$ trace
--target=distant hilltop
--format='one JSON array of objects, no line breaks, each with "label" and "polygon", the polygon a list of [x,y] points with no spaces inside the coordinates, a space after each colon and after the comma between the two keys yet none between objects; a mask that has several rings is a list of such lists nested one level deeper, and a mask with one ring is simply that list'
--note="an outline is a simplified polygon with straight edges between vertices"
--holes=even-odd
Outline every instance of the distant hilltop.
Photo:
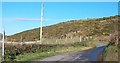
[{"label": "distant hilltop", "polygon": [[[109,16],[111,17],[96,18],[89,19],[83,20],[73,20],[65,22],[59,23],[54,25],[48,26],[43,27],[43,38],[52,38],[50,39],[55,38],[61,39],[64,38],[68,38],[77,37],[84,36],[82,37],[87,36],[110,36],[108,35],[114,31],[114,26],[115,28],[114,24],[117,20],[118,19],[117,17],[119,16]],[[38,41],[39,39],[40,34],[38,33],[40,32],[39,29],[41,28],[34,28],[36,29],[27,30],[13,35],[9,36],[8,35],[6,39],[9,41],[14,41],[18,42],[22,40],[21,39],[22,37],[23,41]]]}]

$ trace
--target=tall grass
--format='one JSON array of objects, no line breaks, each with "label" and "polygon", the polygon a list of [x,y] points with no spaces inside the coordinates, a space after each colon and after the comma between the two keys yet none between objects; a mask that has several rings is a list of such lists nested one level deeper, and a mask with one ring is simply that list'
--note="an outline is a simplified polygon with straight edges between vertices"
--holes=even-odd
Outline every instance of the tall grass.
[{"label": "tall grass", "polygon": [[113,45],[111,45],[107,47],[103,53],[103,61],[118,61],[118,56],[120,55],[118,55],[120,50],[117,46]]},{"label": "tall grass", "polygon": [[0,63],[1,63],[2,59],[2,55],[1,57],[2,53],[0,48]]},{"label": "tall grass", "polygon": [[0,63],[1,63],[2,59],[2,45],[1,44],[2,42],[0,40]]},{"label": "tall grass", "polygon": [[[16,58],[15,60],[19,61],[17,60],[22,61],[29,61],[36,60],[40,60],[46,57],[51,56],[62,53],[69,52],[73,52],[74,51],[75,52],[83,50],[81,49],[88,46],[84,46],[86,45],[82,43],[77,43],[75,44],[71,44],[62,46],[58,45],[54,48],[50,50],[46,51],[48,50],[41,52],[42,51],[38,51],[35,53],[26,53],[16,56]],[[33,57],[33,55],[34,55],[34,56]],[[32,56],[32,57],[31,58],[31,56]]]}]

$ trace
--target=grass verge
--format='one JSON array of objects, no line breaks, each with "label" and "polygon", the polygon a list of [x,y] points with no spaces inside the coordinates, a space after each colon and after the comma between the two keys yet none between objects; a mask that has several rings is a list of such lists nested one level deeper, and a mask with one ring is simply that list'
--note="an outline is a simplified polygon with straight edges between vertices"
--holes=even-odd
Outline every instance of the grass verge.
[{"label": "grass verge", "polygon": [[75,52],[83,50],[90,48],[90,47],[78,45],[79,43],[78,44],[66,46],[60,47],[59,46],[48,51],[41,52],[39,51],[35,53],[26,53],[16,56],[16,59],[14,60],[19,61],[29,61],[40,60],[46,57],[53,56],[54,55],[63,53],[68,52],[73,52],[74,51]]},{"label": "grass verge", "polygon": [[31,61],[40,60],[46,57],[52,56],[57,54],[74,51],[75,52],[85,50],[93,47],[97,47],[95,46],[96,42],[97,41],[92,41],[94,40],[90,41],[77,42],[70,44],[57,44],[55,45],[51,44],[53,45],[48,44],[44,45],[37,44],[33,44],[29,45],[31,44],[27,45],[4,45],[6,46],[5,49],[5,60],[8,61]]},{"label": "grass verge", "polygon": [[120,50],[117,46],[113,45],[109,45],[105,50],[103,53],[103,61],[118,61],[118,54]]},{"label": "grass verge", "polygon": [[[0,55],[2,55],[2,51],[1,53],[2,50],[0,48]],[[3,56],[0,56],[0,63],[1,63],[2,59],[1,57]]]}]

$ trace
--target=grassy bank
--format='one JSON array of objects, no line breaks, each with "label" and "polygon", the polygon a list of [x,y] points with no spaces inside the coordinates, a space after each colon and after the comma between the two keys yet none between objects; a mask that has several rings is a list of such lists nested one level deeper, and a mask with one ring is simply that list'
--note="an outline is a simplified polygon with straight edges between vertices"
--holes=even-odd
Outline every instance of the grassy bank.
[{"label": "grassy bank", "polygon": [[0,63],[1,63],[2,59],[1,56],[2,58],[1,54],[2,56],[2,45],[1,44],[2,42],[0,40]]},{"label": "grassy bank", "polygon": [[[1,63],[2,58],[1,57],[1,56],[0,57],[0,63]],[[1,55],[2,55],[1,48],[0,51],[0,55]]]},{"label": "grassy bank", "polygon": [[45,45],[41,44],[43,45],[39,44],[34,44],[24,45],[26,44],[22,45],[12,45],[6,44],[5,47],[5,60],[8,61],[28,61],[39,60],[49,56],[51,56],[62,53],[74,51],[75,52],[84,50],[88,49],[92,47],[96,47],[95,44],[97,41],[91,40],[92,41],[88,41],[76,42],[68,44],[43,44]]},{"label": "grassy bank", "polygon": [[118,47],[113,45],[109,45],[105,50],[103,53],[103,61],[118,61],[118,54],[120,50]]},{"label": "grassy bank", "polygon": [[[75,47],[71,46],[69,47],[64,47],[48,50],[50,51],[47,51],[39,53],[40,52],[32,53],[26,53],[23,55],[16,56],[16,59],[14,60],[21,61],[27,61],[40,60],[46,57],[52,56],[58,54],[72,51],[76,52],[74,51],[79,51],[83,49],[83,47]],[[32,56],[32,57],[31,58],[31,56]]]}]

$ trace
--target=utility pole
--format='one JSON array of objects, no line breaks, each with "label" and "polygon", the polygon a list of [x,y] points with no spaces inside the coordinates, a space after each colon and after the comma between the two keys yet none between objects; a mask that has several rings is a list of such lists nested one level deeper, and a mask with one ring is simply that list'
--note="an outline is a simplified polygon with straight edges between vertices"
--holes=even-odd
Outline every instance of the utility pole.
[{"label": "utility pole", "polygon": [[40,44],[42,44],[42,24],[44,12],[44,0],[42,0],[41,7],[41,19],[40,26],[41,24],[40,31]]},{"label": "utility pole", "polygon": [[2,37],[2,61],[4,61],[4,47],[5,39],[4,41],[5,37],[5,30],[3,28]]}]

